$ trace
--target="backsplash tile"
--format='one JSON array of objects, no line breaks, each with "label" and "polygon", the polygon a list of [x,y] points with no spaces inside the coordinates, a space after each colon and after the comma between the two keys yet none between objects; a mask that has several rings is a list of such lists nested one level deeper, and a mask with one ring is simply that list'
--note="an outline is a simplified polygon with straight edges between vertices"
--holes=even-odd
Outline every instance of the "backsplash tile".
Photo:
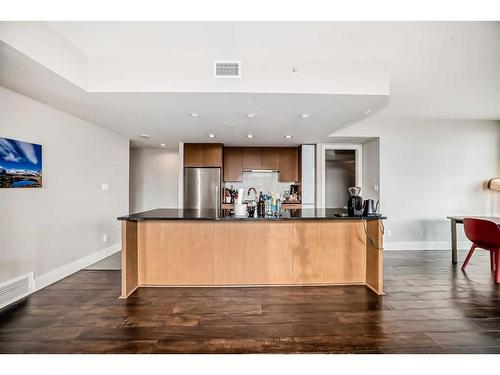
[{"label": "backsplash tile", "polygon": [[282,194],[286,191],[290,191],[290,187],[291,183],[278,182],[278,172],[243,172],[243,182],[225,182],[223,187],[229,188],[232,186],[236,189],[243,188],[246,194],[249,188],[254,187],[257,191],[257,195],[261,191],[266,192],[270,191],[276,194]]}]

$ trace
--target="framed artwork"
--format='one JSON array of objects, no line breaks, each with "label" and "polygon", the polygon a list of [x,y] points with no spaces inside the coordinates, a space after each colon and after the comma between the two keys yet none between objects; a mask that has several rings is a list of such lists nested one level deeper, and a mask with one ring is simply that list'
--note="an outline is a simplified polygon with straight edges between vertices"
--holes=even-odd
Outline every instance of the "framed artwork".
[{"label": "framed artwork", "polygon": [[42,188],[42,147],[41,145],[0,137],[0,188]]}]

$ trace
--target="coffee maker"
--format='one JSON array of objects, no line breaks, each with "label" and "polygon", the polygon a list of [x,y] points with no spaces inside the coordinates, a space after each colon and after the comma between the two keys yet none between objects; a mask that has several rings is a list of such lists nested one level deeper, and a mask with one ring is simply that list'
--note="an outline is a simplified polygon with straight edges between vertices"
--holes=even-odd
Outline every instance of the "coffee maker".
[{"label": "coffee maker", "polygon": [[361,196],[359,195],[362,188],[358,187],[349,187],[350,198],[349,199],[347,203],[347,207],[348,215],[349,217],[362,216],[363,216],[363,200]]}]

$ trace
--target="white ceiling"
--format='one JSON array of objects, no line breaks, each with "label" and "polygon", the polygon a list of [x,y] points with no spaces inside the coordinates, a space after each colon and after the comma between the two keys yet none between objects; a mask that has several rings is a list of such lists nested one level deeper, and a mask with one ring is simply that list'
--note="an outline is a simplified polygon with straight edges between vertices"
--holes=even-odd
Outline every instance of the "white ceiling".
[{"label": "white ceiling", "polygon": [[[114,71],[133,72],[144,84],[148,79],[160,80],[159,76],[143,74],[143,69],[154,70],[167,65],[175,73],[184,72],[182,79],[186,81],[201,79],[191,70],[182,70],[198,60],[209,62],[216,58],[241,58],[244,64],[246,60],[269,61],[269,66],[286,61],[290,64],[307,64],[308,59],[319,61],[389,61],[391,102],[384,113],[390,116],[427,118],[500,119],[500,22],[53,22],[49,24],[89,56],[90,80],[94,74],[97,81],[102,82],[112,76]],[[124,86],[117,77],[112,83],[125,92]],[[122,74],[121,81],[127,80]],[[267,71],[263,67],[261,75]]]},{"label": "white ceiling", "polygon": [[[365,111],[369,109],[374,112],[386,104],[387,96],[375,95],[278,94],[246,93],[89,93],[64,79],[5,44],[0,42],[0,57],[3,65],[0,71],[0,85],[96,124],[101,125],[131,139],[134,146],[145,147],[159,147],[160,143],[175,147],[179,141],[194,142],[220,142],[231,145],[276,145],[310,143],[328,140],[328,136],[334,131],[351,122],[366,117]],[[304,120],[299,118],[300,113],[308,113],[312,116]],[[146,140],[141,138],[139,134],[148,134],[151,138]],[[208,139],[208,133],[216,134],[216,139]],[[192,118],[191,112],[199,113],[199,118]],[[247,113],[255,113],[255,118],[248,118]],[[293,139],[285,139],[283,135],[292,135]],[[248,134],[254,135],[253,139],[246,138]]]},{"label": "white ceiling", "polygon": [[[140,133],[151,133],[152,139],[147,143],[136,141],[138,145],[204,140],[207,132],[216,132],[218,141],[236,144],[248,144],[244,136],[250,132],[256,135],[253,143],[279,144],[286,143],[282,136],[289,133],[295,136],[293,142],[319,142],[340,127],[361,119],[369,107],[381,117],[468,119],[500,119],[500,22],[51,22],[44,25],[81,53],[85,60],[88,92],[60,77],[58,69],[49,70],[4,45],[1,49],[4,62],[0,76],[2,85],[75,115],[109,128],[133,139]],[[231,90],[231,81],[214,81],[210,74],[211,62],[219,58],[241,59],[244,73],[253,71],[251,82],[242,83],[245,89]],[[387,105],[386,77],[378,62],[387,62],[390,75],[390,98]],[[289,79],[290,66],[298,66],[302,84]],[[269,72],[285,70],[288,81],[273,81]],[[296,118],[300,112],[310,112],[314,115],[306,121]],[[257,112],[257,117],[251,120],[245,117],[246,112]],[[193,120],[189,112],[200,112],[200,119]]]}]

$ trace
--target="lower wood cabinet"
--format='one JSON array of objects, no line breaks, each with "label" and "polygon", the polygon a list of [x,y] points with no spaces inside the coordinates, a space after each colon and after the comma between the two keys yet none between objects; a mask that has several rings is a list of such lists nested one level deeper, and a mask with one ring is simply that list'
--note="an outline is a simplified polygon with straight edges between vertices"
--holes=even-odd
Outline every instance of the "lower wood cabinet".
[{"label": "lower wood cabinet", "polygon": [[213,224],[209,222],[181,222],[167,221],[165,222],[154,222],[140,223],[138,233],[138,246],[139,250],[138,263],[139,285],[213,285],[213,238],[212,234]]},{"label": "lower wood cabinet", "polygon": [[339,221],[334,223],[317,221],[313,223],[297,222],[295,226],[295,235],[296,245],[294,249],[294,282],[299,284],[316,283],[330,283],[333,279],[337,283],[364,283],[366,276],[366,246],[363,222],[346,222]]},{"label": "lower wood cabinet", "polygon": [[126,298],[138,287],[152,286],[267,285],[347,284],[358,285],[362,284],[379,294],[383,294],[383,247],[382,224],[376,220],[367,221],[346,219],[342,220],[237,221],[166,220],[162,221],[147,220],[136,222],[128,221],[122,225],[122,297]]},{"label": "lower wood cabinet", "polygon": [[[137,229],[137,246],[138,250],[137,265],[139,286],[170,285],[250,285],[351,284],[363,284],[368,280],[375,289],[382,289],[381,268],[382,255],[367,243],[362,221],[313,221],[256,222],[162,221],[152,221],[140,222]],[[368,223],[368,231],[379,241],[378,246],[382,246],[377,221]]]},{"label": "lower wood cabinet", "polygon": [[286,223],[280,222],[260,225],[262,223],[225,223],[221,225],[214,225],[214,284],[219,285],[271,284],[292,284],[294,279],[293,270],[293,249],[290,245],[290,241],[293,237],[293,222]]}]

